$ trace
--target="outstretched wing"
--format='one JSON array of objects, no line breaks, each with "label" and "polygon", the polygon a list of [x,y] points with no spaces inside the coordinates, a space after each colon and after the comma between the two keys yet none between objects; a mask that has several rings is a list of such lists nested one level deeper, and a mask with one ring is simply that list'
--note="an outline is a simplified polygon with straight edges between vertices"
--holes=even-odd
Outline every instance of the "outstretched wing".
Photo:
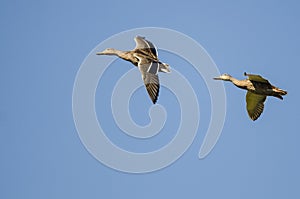
[{"label": "outstretched wing", "polygon": [[248,91],[246,95],[247,111],[250,118],[254,121],[260,116],[264,109],[264,103],[266,99],[266,96],[262,95],[259,95]]},{"label": "outstretched wing", "polygon": [[154,104],[155,104],[158,98],[160,85],[159,82],[158,75],[156,74],[151,73],[147,70],[149,70],[149,64],[139,64],[138,67],[142,75],[143,80],[147,91],[153,103]]},{"label": "outstretched wing", "polygon": [[244,71],[244,75],[249,77],[247,78],[250,80],[259,82],[264,83],[270,84],[268,80],[259,75],[252,74],[248,74],[245,72]]},{"label": "outstretched wing", "polygon": [[158,57],[158,54],[156,46],[151,42],[145,39],[145,37],[137,36],[133,39],[135,39],[136,45],[135,49],[144,50],[149,51],[155,59],[156,58]]}]

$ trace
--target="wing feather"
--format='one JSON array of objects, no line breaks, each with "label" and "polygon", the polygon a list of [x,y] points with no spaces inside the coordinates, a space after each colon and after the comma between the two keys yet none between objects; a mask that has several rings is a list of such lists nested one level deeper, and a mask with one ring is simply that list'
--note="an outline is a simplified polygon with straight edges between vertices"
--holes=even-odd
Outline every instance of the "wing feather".
[{"label": "wing feather", "polygon": [[154,104],[156,103],[158,98],[160,85],[159,83],[159,79],[157,74],[150,73],[148,72],[149,64],[141,65],[141,64],[138,66],[140,71],[142,75],[143,80],[147,91],[149,95],[149,96]]},{"label": "wing feather", "polygon": [[251,74],[249,74],[245,72],[244,75],[249,77],[247,78],[252,81],[257,81],[258,82],[270,84],[268,80],[259,75]]},{"label": "wing feather", "polygon": [[248,91],[246,95],[247,111],[250,118],[254,121],[259,118],[259,117],[262,113],[264,109],[264,103],[266,99],[266,96],[263,95],[259,95]]},{"label": "wing feather", "polygon": [[153,57],[157,59],[158,55],[158,52],[156,46],[151,42],[145,39],[145,37],[137,36],[135,38],[136,45],[135,50],[138,49],[143,51],[147,51],[152,54]]}]

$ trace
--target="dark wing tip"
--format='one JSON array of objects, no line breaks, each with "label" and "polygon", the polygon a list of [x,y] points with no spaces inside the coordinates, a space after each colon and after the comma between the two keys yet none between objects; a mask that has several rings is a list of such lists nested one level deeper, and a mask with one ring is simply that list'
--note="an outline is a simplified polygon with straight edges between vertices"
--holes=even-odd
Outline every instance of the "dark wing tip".
[{"label": "dark wing tip", "polygon": [[264,109],[264,105],[265,104],[261,103],[257,105],[256,109],[252,112],[249,112],[248,110],[248,114],[251,120],[255,121],[256,120],[260,117]]},{"label": "dark wing tip", "polygon": [[154,99],[152,99],[153,104],[156,104],[158,98]]},{"label": "dark wing tip", "polygon": [[149,83],[145,85],[148,93],[154,105],[157,102],[159,93],[159,85],[154,83]]},{"label": "dark wing tip", "polygon": [[259,114],[249,115],[250,119],[253,121],[257,120],[260,116],[261,114],[260,112]]},{"label": "dark wing tip", "polygon": [[250,116],[250,119],[253,121],[257,120],[259,117],[260,116]]}]

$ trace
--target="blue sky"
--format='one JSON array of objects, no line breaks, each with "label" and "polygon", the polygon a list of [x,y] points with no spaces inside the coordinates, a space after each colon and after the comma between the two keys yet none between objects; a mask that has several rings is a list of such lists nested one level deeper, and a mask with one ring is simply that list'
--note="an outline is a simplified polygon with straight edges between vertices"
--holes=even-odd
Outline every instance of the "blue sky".
[{"label": "blue sky", "polygon": [[[167,198],[200,198],[299,198],[299,132],[297,123],[299,116],[297,85],[300,46],[299,5],[297,1],[180,1],[154,1],[149,2],[127,1],[1,1],[0,8],[1,69],[0,78],[1,101],[0,112],[0,191],[0,198]],[[211,153],[204,159],[198,160],[198,152],[208,126],[210,114],[209,97],[205,83],[199,78],[197,95],[201,112],[201,120],[195,140],[183,156],[173,164],[161,170],[145,174],[135,174],[123,173],[109,168],[98,161],[88,152],[78,136],[73,119],[72,110],[72,92],[76,75],[84,59],[98,44],[114,34],[131,29],[150,26],[168,28],[184,33],[201,44],[212,58],[222,73],[228,73],[238,78],[243,78],[243,72],[258,73],[269,79],[271,83],[289,92],[283,101],[268,97],[263,115],[255,122],[249,120],[245,108],[245,92],[225,82],[227,99],[226,104],[227,110],[225,124],[220,139]],[[164,135],[150,144],[143,140],[141,144],[126,138],[119,132],[120,137],[116,134],[107,135],[124,148],[141,151],[159,147],[170,139],[172,135]],[[160,95],[159,101],[170,112],[166,125],[166,130],[178,127],[178,109],[175,98],[167,89],[161,89],[166,93]],[[160,57],[164,62],[171,63],[173,68],[192,78],[191,82],[195,81],[192,70],[183,68],[187,65],[184,61],[173,57],[165,52],[161,52]],[[151,103],[136,103],[138,111],[132,107],[132,117],[139,125],[146,125],[149,121],[149,117],[140,117],[146,114]],[[96,103],[98,118],[107,117],[104,123],[106,129],[116,129],[109,111],[100,103]],[[133,66],[123,60],[116,60],[107,72],[113,74],[119,65],[119,73],[129,71]],[[133,95],[134,100],[148,101],[145,90],[141,89]],[[112,86],[100,85],[108,94]],[[101,101],[101,92],[97,90],[96,100]]]}]

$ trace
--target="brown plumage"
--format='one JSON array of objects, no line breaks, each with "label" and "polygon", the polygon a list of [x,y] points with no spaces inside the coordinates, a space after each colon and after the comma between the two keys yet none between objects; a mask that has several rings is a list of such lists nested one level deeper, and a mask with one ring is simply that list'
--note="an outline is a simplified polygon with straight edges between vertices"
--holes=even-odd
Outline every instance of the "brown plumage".
[{"label": "brown plumage", "polygon": [[238,80],[227,74],[224,74],[219,77],[214,78],[215,80],[219,80],[230,81],[236,86],[242,89],[244,89],[248,91],[246,95],[247,111],[249,116],[253,121],[259,118],[264,109],[264,103],[268,95],[269,96],[273,96],[282,100],[284,100],[282,96],[287,94],[287,91],[285,91],[274,86],[270,84],[270,82],[259,75],[249,74],[248,75],[245,71],[244,75],[249,77],[246,79],[242,80]]},{"label": "brown plumage", "polygon": [[102,52],[98,52],[97,55],[115,55],[125,60],[130,62],[139,68],[142,75],[143,80],[148,93],[154,105],[157,101],[160,85],[159,83],[158,72],[162,72],[169,73],[170,69],[168,64],[160,62],[158,58],[158,54],[157,49],[151,42],[147,40],[143,37],[137,36],[135,38],[136,46],[133,50],[129,51],[122,51],[111,48],[106,49]]}]

